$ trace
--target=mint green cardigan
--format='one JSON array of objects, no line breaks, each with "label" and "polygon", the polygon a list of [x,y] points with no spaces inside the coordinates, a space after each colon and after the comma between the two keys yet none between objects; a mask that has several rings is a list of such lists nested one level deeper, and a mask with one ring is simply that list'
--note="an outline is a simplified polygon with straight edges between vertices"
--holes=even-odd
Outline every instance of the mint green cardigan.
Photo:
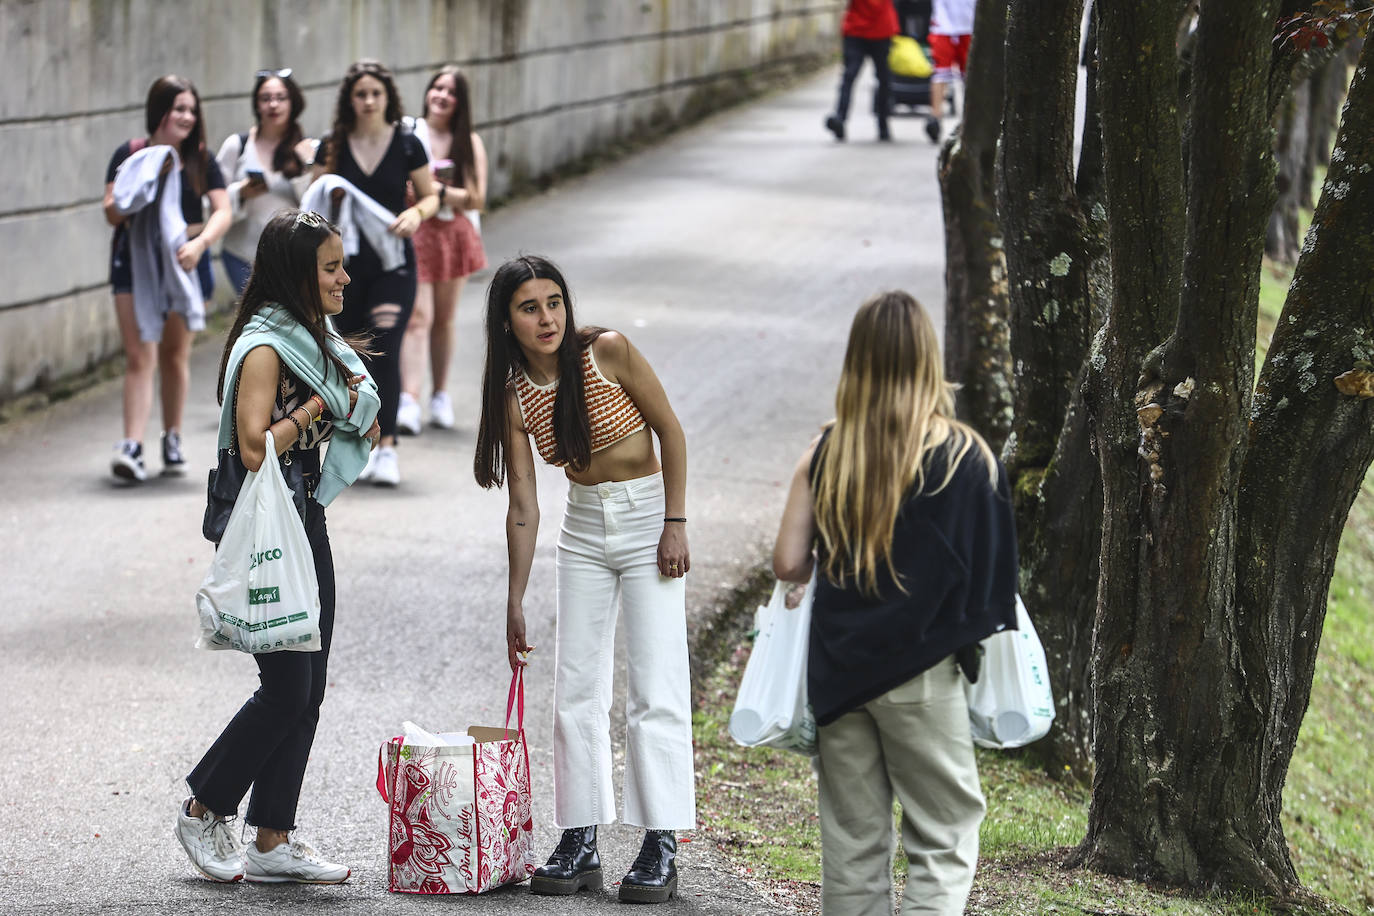
[{"label": "mint green cardigan", "polygon": [[[380,408],[380,399],[374,380],[365,377],[358,389],[358,400],[350,412],[348,382],[332,366],[326,374],[327,361],[309,331],[283,308],[268,304],[249,320],[231,351],[225,373],[225,396],[219,425],[218,448],[229,448],[233,442],[234,383],[243,359],[254,347],[270,345],[286,366],[307,386],[322,397],[332,417],[333,431],[321,469],[321,480],[315,492],[315,500],[325,507],[345,488],[354,482],[369,458],[371,442],[362,435],[373,423]],[[339,338],[331,320],[326,316],[330,347],[348,368],[351,375],[365,375],[366,371],[360,357]]]}]

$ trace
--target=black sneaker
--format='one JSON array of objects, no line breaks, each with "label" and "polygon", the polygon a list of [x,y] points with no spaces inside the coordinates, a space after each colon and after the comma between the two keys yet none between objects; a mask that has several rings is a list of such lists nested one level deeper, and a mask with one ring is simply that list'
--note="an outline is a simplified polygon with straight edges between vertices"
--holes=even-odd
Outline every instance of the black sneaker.
[{"label": "black sneaker", "polygon": [[143,460],[141,444],[131,439],[124,439],[115,445],[115,454],[111,460],[111,472],[118,479],[130,482],[140,482],[146,480],[146,473]]},{"label": "black sneaker", "polygon": [[844,123],[837,115],[831,114],[826,118],[824,123],[826,128],[830,130],[838,141],[845,141],[845,128]]},{"label": "black sneaker", "polygon": [[926,118],[925,128],[926,132],[932,143],[936,144],[940,143],[941,127],[940,119],[933,115]]},{"label": "black sneaker", "polygon": [[177,430],[169,430],[163,433],[161,446],[162,450],[163,468],[162,474],[166,476],[183,476],[186,472],[186,459],[183,452],[181,438]]}]

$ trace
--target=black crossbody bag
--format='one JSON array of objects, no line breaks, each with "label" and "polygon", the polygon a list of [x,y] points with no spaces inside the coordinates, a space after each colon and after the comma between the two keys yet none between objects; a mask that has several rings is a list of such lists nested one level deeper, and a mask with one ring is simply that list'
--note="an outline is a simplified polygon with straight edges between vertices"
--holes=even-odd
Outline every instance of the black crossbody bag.
[{"label": "black crossbody bag", "polygon": [[[229,519],[248,472],[242,461],[237,446],[236,412],[238,388],[238,377],[236,374],[231,413],[233,423],[230,447],[218,449],[218,465],[208,471],[207,498],[201,534],[216,546],[222,538]],[[304,518],[307,491],[302,464],[292,459],[292,452],[289,450],[278,458],[285,481],[291,491],[297,512]]]}]

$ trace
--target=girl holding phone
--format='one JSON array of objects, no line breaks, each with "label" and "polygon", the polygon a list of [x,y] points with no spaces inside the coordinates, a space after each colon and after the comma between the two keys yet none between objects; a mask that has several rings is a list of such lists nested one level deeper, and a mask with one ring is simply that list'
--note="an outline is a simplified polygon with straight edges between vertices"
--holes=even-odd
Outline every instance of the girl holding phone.
[{"label": "girl holding phone", "polygon": [[429,406],[430,422],[442,429],[453,428],[455,418],[447,387],[457,305],[467,277],[487,264],[479,229],[487,184],[487,155],[481,139],[473,130],[467,79],[455,65],[445,66],[431,78],[425,93],[421,119],[415,123],[415,132],[428,149],[438,185],[440,208],[436,217],[421,224],[414,237],[418,270],[418,285],[414,308],[405,335],[402,354],[402,389],[396,426],[403,433],[418,434],[422,427],[420,400],[426,364],[433,384]]},{"label": "girl holding phone", "polygon": [[233,221],[223,240],[221,255],[225,270],[237,294],[246,286],[260,234],[270,218],[281,209],[296,207],[311,176],[307,166],[314,158],[314,143],[305,138],[298,121],[307,103],[289,68],[257,71],[251,101],[255,124],[246,132],[227,136],[215,157],[225,177]]}]

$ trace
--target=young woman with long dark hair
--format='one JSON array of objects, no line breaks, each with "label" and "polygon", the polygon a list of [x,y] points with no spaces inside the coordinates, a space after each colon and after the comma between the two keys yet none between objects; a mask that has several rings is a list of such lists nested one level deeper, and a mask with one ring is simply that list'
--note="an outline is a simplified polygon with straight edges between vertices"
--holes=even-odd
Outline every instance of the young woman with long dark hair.
[{"label": "young woman with long dark hair", "polygon": [[254,124],[246,133],[228,135],[215,158],[226,179],[233,221],[222,242],[221,257],[234,291],[241,294],[247,283],[259,236],[269,219],[283,208],[296,208],[311,177],[305,163],[314,159],[314,143],[305,137],[298,121],[306,106],[302,91],[287,69],[257,71],[251,98]]},{"label": "young woman with long dark hair", "polygon": [[457,305],[468,275],[488,265],[478,227],[487,189],[487,159],[484,145],[472,125],[468,82],[455,65],[447,65],[432,77],[426,89],[421,119],[415,123],[415,131],[427,148],[438,185],[441,207],[436,217],[421,224],[414,237],[419,279],[414,308],[404,338],[402,357],[402,386],[397,423],[399,431],[417,435],[422,427],[420,399],[427,364],[433,385],[429,405],[430,422],[442,429],[452,428],[455,420],[447,383]]},{"label": "young woman with long dark hair", "polygon": [[[423,221],[435,215],[439,208],[439,198],[429,167],[428,155],[418,137],[402,125],[403,107],[391,72],[379,61],[363,59],[350,66],[340,84],[331,134],[321,145],[323,164],[317,159],[316,168],[340,176],[388,211],[397,214],[387,231],[402,242],[404,262],[389,270],[365,234],[360,233],[359,252],[349,258],[348,268],[354,280],[347,290],[344,310],[337,322],[341,331],[370,335],[373,354],[366,362],[382,396],[381,443],[361,478],[377,484],[393,486],[401,482],[396,445],[396,415],[401,388],[401,354],[403,338],[416,296],[416,257],[411,239]],[[417,203],[406,207],[407,180],[413,185]]]},{"label": "young woman with long dark hair", "polygon": [[[596,844],[597,825],[615,821],[609,718],[617,612],[623,611],[628,651],[626,754],[623,812],[625,822],[646,829],[640,853],[619,887],[621,900],[652,903],[667,900],[677,889],[675,830],[695,827],[695,805],[684,577],[690,568],[685,516],[686,440],[661,384],[643,355],[620,332],[576,326],[568,286],[557,266],[539,256],[509,260],[496,271],[488,290],[486,316],[487,350],[475,464],[476,481],[485,488],[508,485],[509,507],[506,525],[509,560],[507,634],[509,662],[514,670],[528,651],[523,601],[535,547],[539,516],[532,442],[546,462],[564,469],[570,488],[557,546],[557,620],[554,743],[555,822],[565,830],[554,852],[532,878],[533,893],[562,895],[602,886],[602,874]],[[652,441],[656,435],[662,454],[661,466]]]},{"label": "young woman with long dark hair", "polygon": [[[235,441],[243,464],[251,472],[284,454],[302,467],[306,490],[303,524],[312,551],[320,598],[320,650],[312,652],[285,651],[255,654],[260,686],[233,718],[186,779],[193,794],[183,803],[176,822],[176,834],[198,872],[215,881],[338,883],[348,879],[350,868],[327,861],[291,832],[295,830],[297,803],[325,692],[335,613],[335,579],[324,509],[356,476],[380,433],[375,417],[380,402],[353,343],[337,334],[330,319],[343,309],[343,291],[349,283],[338,229],[316,214],[286,209],[269,220],[260,237],[252,272],[224,347],[219,380],[221,448]],[[241,848],[230,823],[251,785],[246,821],[257,828],[255,841]],[[266,455],[266,432],[272,433],[277,455]],[[320,445],[331,442],[322,465]]]},{"label": "young woman with long dark hair", "polygon": [[[230,224],[229,204],[221,171],[205,150],[205,128],[198,94],[190,80],[171,74],[153,81],[144,104],[146,136],[132,139],[118,146],[107,168],[103,209],[113,231],[110,278],[126,361],[123,394],[123,438],[116,444],[110,467],[116,479],[140,482],[147,478],[142,445],[152,404],[155,372],[160,380],[163,474],[185,474],[186,462],[181,439],[182,417],[190,379],[189,355],[194,333],[204,327],[204,302],[214,291],[208,249],[224,233]],[[182,302],[173,303],[158,289],[134,289],[135,258],[158,262],[159,254],[143,249],[160,237],[159,232],[137,233],[148,242],[132,245],[130,227],[134,220],[157,224],[160,207],[150,202],[133,214],[121,208],[115,194],[115,180],[122,166],[137,153],[165,146],[175,148],[180,161],[180,213],[186,224],[186,241],[173,253],[180,269],[194,275],[197,287]],[[211,214],[205,218],[201,197],[209,197]],[[144,272],[145,284],[152,277],[158,272]]]},{"label": "young woman with long dark hair", "polygon": [[817,769],[822,846],[822,911],[828,916],[892,913],[893,793],[902,804],[902,834],[909,867],[901,913],[962,914],[978,855],[978,829],[984,813],[957,653],[1004,627],[1014,627],[1017,560],[1014,520],[1005,470],[976,431],[954,418],[951,386],[945,382],[935,331],[923,308],[905,292],[888,292],[865,302],[854,319],[836,397],[836,418],[797,463],[774,551],[774,571],[783,581],[804,582],[816,571],[808,663],[808,693],[818,726]]}]

